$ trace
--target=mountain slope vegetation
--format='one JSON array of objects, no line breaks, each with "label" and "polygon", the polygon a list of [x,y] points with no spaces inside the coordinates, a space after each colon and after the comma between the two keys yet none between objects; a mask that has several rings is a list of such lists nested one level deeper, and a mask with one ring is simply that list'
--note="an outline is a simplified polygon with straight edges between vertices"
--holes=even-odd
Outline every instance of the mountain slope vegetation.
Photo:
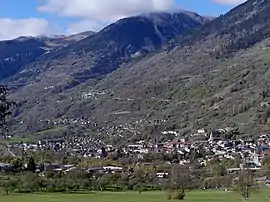
[{"label": "mountain slope vegetation", "polygon": [[44,55],[60,50],[62,48],[72,44],[81,40],[93,34],[93,32],[86,32],[78,34],[69,36],[45,37],[20,37],[13,40],[0,41],[0,81],[4,80],[18,73],[23,70],[25,66],[40,59]]},{"label": "mountain slope vegetation", "polygon": [[[192,30],[188,29],[184,32],[172,32],[166,40],[174,39],[167,48],[156,51],[140,57],[131,57],[137,52],[141,53],[152,45],[156,37],[147,35],[153,27],[146,22],[142,32],[151,39],[152,43],[148,40],[138,43],[129,46],[129,37],[134,36],[128,34],[123,25],[134,18],[121,21],[104,29],[100,33],[50,55],[40,63],[33,63],[26,68],[30,73],[26,76],[19,74],[10,79],[10,85],[21,86],[15,90],[11,97],[20,102],[15,114],[15,120],[21,121],[13,131],[24,131],[31,132],[61,125],[65,125],[63,121],[78,119],[87,121],[90,128],[94,125],[102,127],[120,125],[139,122],[143,120],[151,121],[156,120],[166,121],[165,128],[170,129],[178,129],[183,134],[202,127],[209,129],[231,126],[238,126],[241,132],[253,135],[268,131],[270,114],[269,105],[269,55],[270,51],[269,40],[270,26],[269,21],[270,2],[263,0],[249,0],[228,13],[202,25],[195,26]],[[138,27],[149,18],[139,17]],[[164,45],[159,34],[157,47]],[[122,42],[122,37],[126,37],[127,44]],[[108,32],[113,34],[106,39]],[[54,120],[54,124],[47,123]]]}]

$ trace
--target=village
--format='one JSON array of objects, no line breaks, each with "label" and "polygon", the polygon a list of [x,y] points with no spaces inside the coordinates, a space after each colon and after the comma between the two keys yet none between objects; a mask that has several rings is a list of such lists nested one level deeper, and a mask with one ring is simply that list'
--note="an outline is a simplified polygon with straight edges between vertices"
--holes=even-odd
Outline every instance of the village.
[{"label": "village", "polygon": [[[163,131],[161,135],[171,135],[175,137],[174,139],[163,142],[158,142],[141,140],[136,142],[124,145],[120,148],[116,145],[110,145],[99,139],[94,138],[90,136],[68,136],[56,139],[45,139],[34,142],[27,142],[11,143],[7,144],[5,149],[1,151],[1,155],[8,155],[5,150],[9,151],[9,155],[17,156],[21,156],[21,151],[30,152],[45,151],[50,150],[57,153],[65,153],[71,156],[76,156],[84,158],[89,158],[98,159],[105,158],[113,154],[121,149],[121,154],[131,156],[137,159],[141,162],[148,163],[152,163],[143,158],[148,155],[163,154],[168,155],[173,153],[178,155],[179,165],[192,164],[197,163],[200,168],[206,166],[208,162],[214,159],[224,159],[233,160],[240,159],[240,163],[245,165],[246,168],[256,170],[260,170],[262,167],[262,162],[265,155],[270,148],[270,135],[262,135],[257,138],[239,139],[232,138],[234,133],[233,128],[225,128],[209,133],[204,129],[200,129],[195,133],[183,138],[179,136],[177,132],[173,131]],[[105,166],[99,169],[106,170],[114,170],[121,171],[125,168],[107,165],[110,167]],[[73,168],[71,165],[59,165],[54,168],[57,169],[63,169],[67,171]],[[240,169],[240,167],[229,167],[227,172],[234,172]],[[0,163],[0,168],[4,169],[8,164]],[[191,158],[192,155],[197,157]],[[157,175],[162,176],[159,172]],[[165,163],[173,163],[168,161]]]}]

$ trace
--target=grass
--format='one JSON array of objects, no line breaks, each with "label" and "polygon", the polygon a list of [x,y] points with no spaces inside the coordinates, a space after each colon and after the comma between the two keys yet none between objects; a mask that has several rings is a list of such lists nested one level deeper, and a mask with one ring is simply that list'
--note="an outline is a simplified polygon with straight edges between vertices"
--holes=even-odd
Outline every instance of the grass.
[{"label": "grass", "polygon": [[64,130],[67,128],[63,127],[56,127],[54,128],[42,131],[35,133],[38,135],[43,135],[47,133],[58,132],[66,131]]},{"label": "grass", "polygon": [[66,129],[67,128],[63,126],[59,127],[61,126],[50,129],[42,131],[37,132],[33,135],[35,136],[38,137],[47,138],[45,137],[50,137],[52,135],[61,135]]},{"label": "grass", "polygon": [[256,115],[256,109],[254,108],[252,108],[247,111],[239,114],[232,118],[232,121],[239,125],[246,124],[244,123],[249,123],[251,121],[252,115],[253,117],[255,113]]},{"label": "grass", "polygon": [[22,138],[24,137],[11,137],[13,138],[3,139],[2,138],[1,142],[8,143],[18,143],[25,142],[23,143],[30,142],[33,140],[29,137],[28,139],[28,137]]},{"label": "grass", "polygon": [[[104,192],[97,192],[99,193],[85,194],[54,194],[34,195],[30,194],[20,195],[0,196],[0,202],[18,202],[16,201],[25,202],[75,202],[73,201],[80,202],[139,202],[161,202],[168,201],[167,196],[165,192],[146,192],[141,194],[141,195],[137,192],[116,193]],[[186,198],[183,202],[241,202],[242,200],[239,194],[234,192],[212,191],[194,191],[192,192],[188,192]],[[264,190],[259,193],[253,195],[249,200],[249,202],[265,202],[270,201],[269,196],[269,190]]]}]

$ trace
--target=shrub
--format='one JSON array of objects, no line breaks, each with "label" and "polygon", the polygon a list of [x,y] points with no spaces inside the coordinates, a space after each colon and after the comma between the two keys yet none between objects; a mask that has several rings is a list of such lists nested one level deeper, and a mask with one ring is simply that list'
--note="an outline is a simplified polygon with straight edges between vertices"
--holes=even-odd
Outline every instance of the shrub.
[{"label": "shrub", "polygon": [[171,200],[172,198],[172,193],[169,193],[167,197],[168,200]]},{"label": "shrub", "polygon": [[183,191],[176,191],[173,196],[173,199],[176,200],[184,200],[185,196],[185,192]]},{"label": "shrub", "polygon": [[173,192],[169,192],[167,198],[169,200],[173,200],[171,199],[176,200],[184,200],[185,196],[185,192],[183,191],[178,190],[178,191]]}]

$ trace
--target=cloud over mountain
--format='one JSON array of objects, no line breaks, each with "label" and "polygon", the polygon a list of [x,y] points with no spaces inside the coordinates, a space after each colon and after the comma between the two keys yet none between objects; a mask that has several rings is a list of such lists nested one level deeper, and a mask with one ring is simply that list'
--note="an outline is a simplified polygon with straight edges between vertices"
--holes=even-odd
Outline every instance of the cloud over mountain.
[{"label": "cloud over mountain", "polygon": [[73,23],[69,24],[69,27],[67,31],[68,34],[74,34],[86,31],[98,31],[103,28],[106,24],[105,25],[101,22],[99,22],[88,20],[83,20],[77,23]]},{"label": "cloud over mountain", "polygon": [[77,1],[71,0],[43,0],[45,4],[39,7],[38,10],[46,12],[55,13],[61,16],[70,17],[74,17],[85,18],[89,20],[108,21],[114,21],[120,18],[133,15],[139,14],[144,12],[163,11],[171,9],[175,2],[174,0],[124,0],[126,1],[120,0],[75,0]]},{"label": "cloud over mountain", "polygon": [[214,2],[222,4],[236,5],[239,4],[243,3],[247,0],[213,0]]},{"label": "cloud over mountain", "polygon": [[[144,13],[162,11],[167,11],[181,7],[181,3],[184,0],[39,0],[40,4],[36,11],[45,13],[45,17],[41,18],[32,18],[14,19],[9,17],[5,18],[0,18],[0,26],[6,28],[0,30],[0,40],[12,39],[22,35],[28,36],[31,35],[42,35],[61,34],[66,33],[70,34],[87,31],[89,30],[98,31],[105,26],[121,18]],[[63,26],[60,23],[59,26],[62,26],[62,30],[60,30],[46,19],[47,14],[52,14],[53,18],[57,16],[61,18],[67,23]],[[210,0],[213,2],[220,4],[236,5],[245,2],[245,0]],[[198,0],[198,4],[204,1]]]},{"label": "cloud over mountain", "polygon": [[39,7],[38,10],[44,12],[55,14],[61,17],[79,18],[77,19],[81,20],[77,23],[71,23],[68,32],[77,32],[89,30],[93,30],[97,31],[104,26],[121,18],[139,14],[147,12],[164,11],[168,11],[174,6],[175,2],[174,0],[124,0],[126,1],[120,0],[81,0],[43,0],[44,4]]},{"label": "cloud over mountain", "polygon": [[[73,23],[70,25],[69,32],[76,32],[90,30],[88,29],[97,31],[105,25],[124,17],[135,15],[143,13],[159,11],[167,11],[172,9],[176,9],[180,5],[181,7],[181,1],[173,0],[111,0],[49,0],[40,0],[44,3],[37,9],[40,11],[58,15],[58,16],[63,17],[78,18],[80,21],[77,23]],[[236,5],[244,2],[246,0],[211,0],[214,2],[220,4],[227,4]]]},{"label": "cloud over mountain", "polygon": [[50,24],[47,20],[43,19],[33,18],[20,19],[0,18],[0,27],[4,28],[0,30],[0,40],[6,40],[15,38],[19,36],[29,36],[44,35],[48,35],[53,34],[58,32],[58,30]]}]

